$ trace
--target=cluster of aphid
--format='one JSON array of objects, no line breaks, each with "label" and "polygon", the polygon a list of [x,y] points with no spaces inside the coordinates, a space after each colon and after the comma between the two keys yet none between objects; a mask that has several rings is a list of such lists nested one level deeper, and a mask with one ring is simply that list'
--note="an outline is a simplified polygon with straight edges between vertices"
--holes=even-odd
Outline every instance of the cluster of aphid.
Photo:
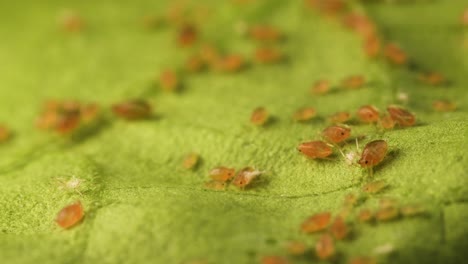
[{"label": "cluster of aphid", "polygon": [[210,170],[209,175],[211,180],[205,183],[205,187],[209,189],[218,190],[225,190],[226,187],[231,184],[237,187],[242,190],[251,185],[254,180],[265,172],[258,170],[251,167],[246,167],[240,170],[236,173],[234,168],[221,167],[217,167]]}]

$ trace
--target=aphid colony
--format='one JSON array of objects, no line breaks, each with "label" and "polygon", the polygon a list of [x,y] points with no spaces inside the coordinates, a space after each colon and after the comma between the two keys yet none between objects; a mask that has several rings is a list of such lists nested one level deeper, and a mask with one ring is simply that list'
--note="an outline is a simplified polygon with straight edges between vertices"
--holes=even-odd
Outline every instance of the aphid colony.
[{"label": "aphid colony", "polygon": [[235,169],[233,168],[224,167],[220,166],[212,169],[209,173],[211,180],[205,183],[205,187],[208,189],[219,190],[224,190],[227,186],[231,184],[237,187],[242,190],[251,185],[254,180],[265,172],[258,170],[251,167],[246,167],[240,170],[236,173]]}]

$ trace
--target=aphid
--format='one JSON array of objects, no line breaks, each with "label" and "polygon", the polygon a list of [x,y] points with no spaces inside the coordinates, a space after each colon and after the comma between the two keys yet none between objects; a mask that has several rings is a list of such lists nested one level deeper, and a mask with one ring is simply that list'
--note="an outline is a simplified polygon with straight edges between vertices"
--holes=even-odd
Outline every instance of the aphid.
[{"label": "aphid", "polygon": [[350,76],[344,79],[343,79],[341,84],[343,88],[350,89],[357,89],[362,87],[365,83],[365,77],[361,75],[352,75],[354,76]]},{"label": "aphid", "polygon": [[438,72],[428,72],[426,73],[422,73],[418,76],[418,80],[423,83],[426,84],[434,86],[437,86],[445,84],[446,82],[447,81],[445,76]]},{"label": "aphid", "polygon": [[303,242],[297,241],[289,241],[286,246],[288,253],[295,256],[304,254],[307,249],[307,247]]},{"label": "aphid", "polygon": [[63,108],[58,111],[54,126],[53,124],[53,127],[58,133],[63,134],[68,134],[75,130],[80,124],[80,118],[81,118],[79,109],[69,109]]},{"label": "aphid", "polygon": [[305,233],[312,233],[316,232],[321,231],[327,228],[330,223],[331,219],[331,213],[329,212],[322,212],[324,213],[319,213],[312,216],[305,220],[301,225],[301,231]]},{"label": "aphid", "polygon": [[196,55],[195,55],[188,58],[185,64],[185,69],[189,72],[193,73],[202,71],[203,70],[205,66],[205,62],[204,61],[200,56]]},{"label": "aphid", "polygon": [[205,188],[208,189],[219,191],[225,190],[226,186],[226,182],[222,182],[213,180],[205,183]]},{"label": "aphid", "polygon": [[376,31],[374,23],[366,16],[361,14],[355,13],[350,13],[343,18],[343,24],[347,27],[359,34],[361,37],[365,38],[370,36],[375,35],[375,31]]},{"label": "aphid", "polygon": [[322,159],[326,158],[331,155],[333,151],[331,146],[328,144],[322,141],[309,141],[311,142],[306,142],[302,143],[298,146],[298,150],[303,154],[309,158],[314,159]]},{"label": "aphid", "polygon": [[379,121],[379,125],[384,129],[388,129],[387,130],[394,128],[395,124],[395,122],[391,117],[391,116],[386,114],[382,116]]},{"label": "aphid", "polygon": [[359,257],[355,257],[349,260],[348,264],[377,264],[377,263],[376,259],[372,258],[373,257],[360,256]]},{"label": "aphid", "polygon": [[310,91],[312,94],[321,95],[328,93],[331,87],[330,83],[328,80],[322,79],[324,80],[319,80],[314,83],[310,90]]},{"label": "aphid", "polygon": [[187,24],[182,26],[179,30],[177,38],[177,42],[180,46],[184,47],[193,45],[196,42],[197,38],[197,30],[195,26],[190,24]]},{"label": "aphid", "polygon": [[60,211],[57,215],[57,216],[55,220],[58,225],[65,229],[71,228],[72,227],[80,222],[84,216],[84,210],[81,203],[79,201],[67,206]]},{"label": "aphid", "polygon": [[251,115],[250,120],[251,123],[256,126],[262,126],[267,124],[270,118],[269,112],[263,107],[259,107],[255,109],[254,110]]},{"label": "aphid", "polygon": [[225,182],[231,179],[235,176],[235,169],[231,168],[224,167],[220,166],[222,167],[217,167],[212,169],[209,173],[209,174],[212,179],[216,181]]},{"label": "aphid", "polygon": [[82,185],[84,184],[85,180],[73,176],[68,180],[66,180],[62,178],[58,178],[57,180],[59,184],[59,189],[62,190],[72,191],[76,192],[80,195],[82,195],[82,194],[79,190]]},{"label": "aphid", "polygon": [[349,229],[342,217],[336,217],[330,228],[330,230],[333,235],[337,240],[341,240],[345,238],[348,234],[349,233]]},{"label": "aphid", "polygon": [[328,259],[332,257],[335,253],[335,247],[333,239],[331,235],[324,233],[326,234],[322,234],[316,244],[315,249],[317,257],[322,260]]},{"label": "aphid", "polygon": [[261,260],[261,264],[287,264],[290,262],[287,259],[281,256],[263,256]]},{"label": "aphid", "polygon": [[7,141],[11,136],[11,132],[10,131],[6,126],[0,125],[0,143]]},{"label": "aphid", "polygon": [[148,102],[141,99],[135,99],[116,104],[112,106],[112,110],[117,116],[127,120],[133,120],[144,119],[150,117],[152,110],[150,105]]},{"label": "aphid", "polygon": [[397,65],[402,65],[406,64],[408,60],[408,56],[407,55],[397,44],[391,43],[386,45],[385,50],[385,56],[390,63]]},{"label": "aphid", "polygon": [[462,14],[461,17],[461,24],[464,26],[468,26],[468,8],[466,8]]},{"label": "aphid", "polygon": [[335,123],[333,124],[340,123],[344,123],[350,120],[351,116],[349,112],[337,112],[333,114],[329,117],[329,119],[330,123]]},{"label": "aphid", "polygon": [[252,26],[249,30],[249,36],[253,39],[258,41],[267,42],[271,42],[280,40],[282,37],[282,33],[276,28],[270,25],[254,25],[256,26]]},{"label": "aphid", "polygon": [[184,168],[188,170],[192,170],[196,168],[198,165],[200,161],[200,156],[196,153],[189,153],[184,159],[182,164]]},{"label": "aphid", "polygon": [[360,121],[366,123],[373,123],[378,121],[380,116],[379,110],[374,106],[370,105],[367,105],[360,107],[357,112],[357,116]]},{"label": "aphid", "polygon": [[400,209],[400,213],[403,215],[401,216],[410,217],[424,214],[426,213],[426,209],[420,205],[405,205],[407,206],[402,206]]},{"label": "aphid", "polygon": [[253,180],[265,172],[261,171],[260,171],[250,167],[246,167],[239,171],[234,179],[233,178],[232,184],[237,187],[243,189],[250,184]]},{"label": "aphid", "polygon": [[387,206],[389,207],[385,207],[381,208],[377,211],[375,216],[377,220],[382,221],[387,221],[392,220],[398,217],[399,215],[399,209],[393,206]]},{"label": "aphid", "polygon": [[437,100],[432,103],[432,107],[435,111],[442,112],[449,112],[454,111],[457,109],[457,105],[453,102],[448,100]]},{"label": "aphid", "polygon": [[385,158],[387,151],[388,147],[387,143],[383,140],[376,140],[367,144],[362,152],[360,160],[358,162],[359,165],[364,168],[369,168],[371,177],[373,174],[373,167],[380,163]]},{"label": "aphid", "polygon": [[366,193],[373,194],[377,193],[381,191],[387,187],[387,183],[386,182],[382,180],[378,180],[367,184],[363,186],[362,190]]},{"label": "aphid", "polygon": [[172,92],[178,89],[179,87],[179,79],[177,75],[173,70],[167,69],[163,71],[162,71],[159,77],[159,83],[161,88],[166,91]]},{"label": "aphid", "polygon": [[387,107],[387,110],[391,117],[395,122],[397,124],[403,127],[413,126],[416,122],[416,120],[415,115],[411,113],[405,109],[398,106],[397,106],[392,105]]},{"label": "aphid", "polygon": [[257,62],[264,64],[269,64],[278,62],[282,60],[284,56],[282,52],[278,49],[271,47],[261,47],[256,49],[254,57]]},{"label": "aphid", "polygon": [[367,209],[361,209],[358,214],[358,220],[361,222],[368,222],[372,220],[374,216],[374,215],[371,210]]},{"label": "aphid", "polygon": [[337,144],[342,142],[349,138],[351,134],[351,128],[341,125],[333,125],[335,126],[331,126],[324,129],[321,134],[324,139],[328,142],[332,143],[333,144]]},{"label": "aphid", "polygon": [[63,30],[71,33],[83,31],[85,24],[83,20],[80,15],[76,12],[72,10],[63,10],[59,17],[59,23]]},{"label": "aphid", "polygon": [[306,107],[298,109],[295,113],[294,112],[293,119],[296,121],[301,122],[305,122],[310,120],[314,118],[316,115],[317,114],[315,108],[309,107]]},{"label": "aphid", "polygon": [[375,35],[371,35],[365,39],[363,44],[363,48],[367,56],[371,58],[374,58],[378,56],[380,52],[381,48],[381,43],[380,39],[376,36]]},{"label": "aphid", "polygon": [[245,63],[243,56],[239,55],[229,55],[217,59],[215,63],[215,67],[220,71],[225,72],[237,72],[241,70],[244,67]]}]

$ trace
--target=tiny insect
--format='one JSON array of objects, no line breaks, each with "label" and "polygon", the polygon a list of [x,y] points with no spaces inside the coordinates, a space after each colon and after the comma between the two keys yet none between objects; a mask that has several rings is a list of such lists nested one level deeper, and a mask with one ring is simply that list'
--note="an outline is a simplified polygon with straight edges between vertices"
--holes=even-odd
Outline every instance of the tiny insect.
[{"label": "tiny insect", "polygon": [[382,180],[378,180],[367,184],[363,186],[362,190],[366,193],[373,194],[380,192],[386,188],[388,186],[386,182]]},{"label": "tiny insect", "polygon": [[365,15],[353,12],[347,15],[343,18],[343,24],[347,27],[354,31],[362,37],[365,38],[375,34],[376,29],[374,23],[366,16]]},{"label": "tiny insect", "polygon": [[426,214],[427,211],[426,210],[423,206],[419,205],[405,205],[400,208],[400,213],[405,217],[409,217]]},{"label": "tiny insect", "polygon": [[315,249],[317,257],[322,260],[329,259],[334,256],[335,252],[335,247],[333,239],[331,235],[325,233],[321,235],[318,241],[316,242]]},{"label": "tiny insect", "polygon": [[250,120],[251,124],[255,125],[256,126],[262,126],[266,125],[269,121],[270,119],[270,115],[268,111],[263,107],[259,107],[255,109],[254,110],[251,115]]},{"label": "tiny insect", "polygon": [[390,115],[384,114],[379,120],[379,124],[381,128],[388,130],[393,129],[395,125],[395,121],[392,119]]},{"label": "tiny insect", "polygon": [[229,55],[222,57],[218,58],[215,63],[215,68],[220,71],[225,72],[231,72],[231,73],[240,71],[244,66],[245,65],[245,61],[244,56],[232,54],[234,55]]},{"label": "tiny insect", "polygon": [[270,64],[280,62],[284,57],[283,53],[278,49],[277,48],[269,47],[260,47],[255,50],[254,59],[259,63],[266,64]]},{"label": "tiny insect", "polygon": [[378,56],[380,52],[381,48],[381,43],[380,39],[376,36],[375,35],[371,35],[365,39],[363,45],[363,49],[366,55],[370,58],[374,58]]},{"label": "tiny insect", "polygon": [[334,125],[324,129],[321,134],[324,139],[328,142],[333,144],[337,144],[342,142],[348,139],[351,135],[351,128],[347,126],[341,125]]},{"label": "tiny insect", "polygon": [[205,188],[207,189],[219,191],[225,190],[226,186],[226,182],[222,182],[213,180],[205,183]]},{"label": "tiny insect", "polygon": [[303,154],[309,158],[314,159],[322,159],[326,158],[331,155],[333,151],[331,146],[323,141],[311,141],[309,142],[305,142],[300,144],[297,149]]},{"label": "tiny insect", "polygon": [[170,69],[165,69],[167,70],[162,71],[159,77],[159,83],[161,88],[165,91],[172,92],[176,91],[179,87],[180,86],[179,81],[179,79],[177,75],[174,71]]},{"label": "tiny insect", "polygon": [[367,209],[361,209],[358,214],[358,220],[361,222],[368,222],[372,220],[374,216],[374,215],[371,210]]},{"label": "tiny insect", "polygon": [[322,212],[324,213],[319,213],[312,216],[305,220],[301,225],[301,231],[305,233],[312,233],[316,232],[321,231],[327,228],[330,223],[331,219],[331,213],[329,212]]},{"label": "tiny insect", "polygon": [[310,90],[311,94],[320,95],[322,95],[327,93],[330,91],[331,85],[329,81],[324,79],[323,80],[319,80],[315,82],[312,86]]},{"label": "tiny insect", "polygon": [[434,86],[439,86],[445,84],[447,81],[446,77],[440,73],[438,72],[425,72],[427,73],[422,73],[418,76],[418,80],[422,83]]},{"label": "tiny insect", "polygon": [[59,183],[59,188],[60,190],[73,191],[77,193],[82,196],[82,194],[80,190],[79,190],[85,182],[85,180],[83,179],[78,178],[74,176],[67,180],[66,180],[62,178],[57,178],[57,182]]},{"label": "tiny insect", "polygon": [[367,105],[360,107],[357,112],[357,116],[360,121],[364,123],[374,123],[378,121],[380,116],[379,110],[374,106],[370,105]]},{"label": "tiny insect", "polygon": [[205,67],[205,62],[201,57],[197,55],[192,55],[194,56],[189,57],[185,63],[185,68],[188,72],[193,73],[199,72],[203,70]]},{"label": "tiny insect", "polygon": [[408,60],[408,56],[407,55],[398,45],[394,43],[391,43],[386,45],[385,50],[385,56],[389,62],[395,65],[402,65],[406,64]]},{"label": "tiny insect", "polygon": [[10,139],[11,136],[11,132],[10,131],[6,126],[0,125],[0,143],[5,142],[9,139]]},{"label": "tiny insect", "polygon": [[307,249],[307,247],[303,242],[297,241],[291,241],[287,243],[286,248],[289,254],[296,256],[301,255],[305,253]]},{"label": "tiny insect", "polygon": [[53,127],[58,133],[63,134],[68,134],[76,130],[80,124],[80,118],[81,118],[79,109],[73,109],[61,108],[57,113],[57,117],[55,121],[55,124],[53,124]]},{"label": "tiny insect", "polygon": [[59,23],[62,29],[67,32],[74,33],[79,32],[83,30],[85,26],[84,20],[81,17],[76,11],[72,10],[64,10],[59,16]]},{"label": "tiny insect", "polygon": [[387,107],[387,110],[391,117],[395,122],[397,124],[403,127],[407,127],[412,126],[416,123],[416,119],[415,115],[411,113],[407,110],[401,107],[392,105]]},{"label": "tiny insect", "polygon": [[347,262],[350,264],[377,264],[377,263],[376,259],[372,258],[373,257],[360,256],[359,257],[355,257],[349,260],[351,261]]},{"label": "tiny insect", "polygon": [[399,216],[399,209],[393,206],[387,206],[389,207],[384,207],[379,209],[376,213],[375,216],[377,220],[382,221],[387,221],[395,219]]},{"label": "tiny insect", "polygon": [[340,240],[344,239],[348,234],[349,233],[349,229],[343,218],[339,217],[338,216],[332,224],[330,228],[331,233],[332,233],[335,238],[335,239]]},{"label": "tiny insect", "polygon": [[457,105],[453,102],[448,100],[437,100],[432,103],[432,107],[435,111],[440,112],[449,112],[454,111],[457,109]]},{"label": "tiny insect", "polygon": [[187,24],[182,26],[179,30],[177,38],[177,42],[180,46],[185,47],[193,45],[196,42],[197,38],[197,30],[195,26],[190,24]]},{"label": "tiny insect", "polygon": [[261,264],[287,264],[290,262],[287,259],[281,256],[263,256],[261,260]]},{"label": "tiny insect", "polygon": [[382,162],[386,155],[388,147],[388,144],[383,140],[374,140],[376,141],[369,142],[364,148],[364,149],[361,154],[361,157],[358,162],[359,165],[364,168],[368,168],[370,173],[371,178],[373,175],[373,167]]},{"label": "tiny insect", "polygon": [[241,169],[237,174],[235,178],[233,179],[232,184],[237,187],[241,189],[243,189],[250,184],[255,179],[264,173],[263,171],[260,171],[250,167],[246,167],[246,168]]},{"label": "tiny insect", "polygon": [[341,112],[337,112],[333,114],[328,118],[330,122],[331,123],[335,124],[340,123],[344,123],[350,120],[351,116],[352,115],[348,112],[344,112],[345,111]]},{"label": "tiny insect", "polygon": [[344,79],[343,79],[341,84],[343,88],[350,89],[356,89],[360,88],[364,85],[366,81],[364,76],[360,75],[352,75],[354,76],[350,76]]},{"label": "tiny insect", "polygon": [[71,228],[77,224],[83,219],[84,215],[84,210],[82,205],[79,201],[65,207],[58,213],[56,218],[55,220],[57,224],[61,227],[65,229]]},{"label": "tiny insect", "polygon": [[299,122],[306,122],[312,119],[316,116],[317,112],[316,112],[315,108],[309,107],[305,107],[297,110],[293,115],[293,120]]},{"label": "tiny insect", "polygon": [[282,36],[282,33],[276,28],[270,25],[253,25],[249,30],[249,36],[254,40],[264,42],[272,42],[276,41],[281,40]]},{"label": "tiny insect", "polygon": [[140,99],[135,99],[112,105],[112,110],[117,116],[127,120],[136,120],[143,119],[147,118],[151,116],[152,109],[150,105],[147,101]]},{"label": "tiny insect", "polygon": [[235,169],[231,168],[224,167],[220,166],[222,167],[217,167],[210,170],[209,174],[212,179],[216,181],[222,182],[226,182],[231,179],[235,176]]},{"label": "tiny insect", "polygon": [[183,161],[183,168],[187,169],[188,170],[195,170],[198,165],[200,161],[200,156],[196,153],[188,153],[190,154],[186,155]]}]

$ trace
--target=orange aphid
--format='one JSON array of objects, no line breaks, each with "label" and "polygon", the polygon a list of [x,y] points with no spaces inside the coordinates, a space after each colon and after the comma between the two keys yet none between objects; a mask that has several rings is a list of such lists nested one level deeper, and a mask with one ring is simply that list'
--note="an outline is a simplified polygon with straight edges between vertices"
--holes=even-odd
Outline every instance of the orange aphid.
[{"label": "orange aphid", "polygon": [[391,129],[395,126],[395,122],[391,117],[391,116],[386,114],[381,117],[379,121],[380,126],[384,129]]},{"label": "orange aphid", "polygon": [[11,134],[10,130],[5,126],[1,125],[0,126],[0,143],[3,142],[7,141],[10,138]]},{"label": "orange aphid", "polygon": [[184,168],[188,170],[192,170],[196,168],[200,161],[200,156],[196,153],[189,153],[184,159],[182,164]]},{"label": "orange aphid", "polygon": [[225,189],[226,187],[226,182],[214,181],[214,180],[205,183],[205,188],[208,189],[220,191]]},{"label": "orange aphid", "polygon": [[392,220],[398,217],[399,215],[399,209],[393,206],[388,206],[386,207],[381,208],[377,211],[375,216],[377,220],[382,221],[387,221]]},{"label": "orange aphid", "polygon": [[293,116],[293,119],[296,121],[301,122],[305,122],[310,120],[314,118],[316,115],[317,114],[315,108],[309,107],[304,107],[306,108],[301,108],[296,111]]},{"label": "orange aphid", "polygon": [[329,81],[327,80],[319,80],[315,82],[310,91],[312,94],[321,95],[325,94],[329,92],[331,86]]},{"label": "orange aphid", "polygon": [[376,36],[375,35],[371,35],[365,39],[363,44],[363,48],[367,56],[371,58],[377,57],[379,55],[381,48],[381,43],[380,39]]},{"label": "orange aphid", "polygon": [[316,244],[315,248],[316,254],[318,258],[323,260],[331,258],[335,253],[335,247],[333,239],[331,235],[327,234],[323,234],[319,239]]},{"label": "orange aphid", "polygon": [[254,57],[257,62],[264,64],[269,64],[278,62],[282,60],[283,58],[283,54],[279,49],[271,47],[260,47],[255,50],[255,52]]},{"label": "orange aphid", "polygon": [[225,182],[231,179],[235,176],[235,169],[231,168],[224,167],[220,166],[222,167],[217,167],[212,169],[209,173],[209,174],[212,179],[216,181]]},{"label": "orange aphid", "polygon": [[180,46],[184,47],[193,45],[197,39],[197,30],[195,26],[190,24],[187,24],[182,26],[179,30],[177,38],[177,41]]},{"label": "orange aphid", "polygon": [[397,124],[403,127],[413,126],[416,122],[416,118],[414,114],[411,113],[405,109],[397,106],[392,105],[387,107],[387,110],[391,117],[395,122]]},{"label": "orange aphid", "polygon": [[370,142],[365,146],[363,151],[362,152],[360,160],[358,162],[359,165],[364,168],[371,168],[382,162],[386,155],[388,147],[388,144],[383,140],[376,140],[371,142]]},{"label": "orange aphid", "polygon": [[328,144],[322,141],[312,141],[310,142],[306,142],[302,143],[298,146],[298,150],[303,154],[309,158],[314,159],[318,159],[316,158],[322,159],[327,157],[331,155],[333,151],[331,146]]},{"label": "orange aphid", "polygon": [[201,56],[195,55],[190,57],[189,57],[185,63],[185,69],[189,72],[193,73],[202,71],[203,70],[205,66],[205,62],[202,58]]},{"label": "orange aphid", "polygon": [[54,128],[58,133],[63,134],[67,134],[75,130],[80,124],[80,111],[77,107],[77,109],[70,109],[62,108],[57,114],[57,118],[55,121]]},{"label": "orange aphid", "polygon": [[249,35],[252,39],[265,42],[266,41],[277,41],[281,39],[282,37],[282,33],[276,28],[270,25],[254,25],[256,26],[252,26],[249,30]]},{"label": "orange aphid", "polygon": [[263,107],[259,107],[255,109],[254,110],[251,115],[250,120],[250,121],[253,125],[260,126],[267,124],[270,118],[269,112]]},{"label": "orange aphid", "polygon": [[379,111],[375,106],[370,105],[366,105],[359,108],[357,112],[357,116],[360,121],[366,123],[373,123],[378,121],[380,116]]},{"label": "orange aphid", "polygon": [[80,202],[79,201],[77,202],[72,204],[62,209],[57,215],[57,216],[55,220],[57,224],[63,228],[67,229],[72,227],[80,222],[84,216],[84,210]]},{"label": "orange aphid", "polygon": [[243,189],[250,184],[256,178],[262,174],[263,174],[263,171],[260,171],[250,167],[246,167],[239,171],[236,176],[232,182],[233,185]]},{"label": "orange aphid", "polygon": [[261,260],[261,264],[287,264],[290,262],[287,259],[281,256],[263,256]]},{"label": "orange aphid", "polygon": [[368,222],[372,220],[374,216],[374,215],[371,210],[367,209],[363,209],[359,211],[358,216],[358,220],[361,222]]},{"label": "orange aphid", "polygon": [[462,14],[461,17],[461,24],[464,26],[468,26],[468,8],[466,8]]},{"label": "orange aphid", "polygon": [[333,235],[337,240],[341,240],[345,238],[348,234],[349,233],[349,229],[342,217],[337,217],[330,227],[330,230]]},{"label": "orange aphid", "polygon": [[377,264],[377,262],[374,258],[362,256],[358,257],[355,257],[351,259],[348,263],[351,264]]},{"label": "orange aphid", "polygon": [[436,86],[442,85],[446,83],[447,81],[446,77],[440,73],[438,72],[426,72],[428,73],[423,73],[419,74],[418,79],[420,81],[425,84]]},{"label": "orange aphid", "polygon": [[396,65],[403,65],[407,63],[408,59],[407,55],[397,44],[391,43],[386,45],[385,50],[385,56],[389,62],[390,62]]},{"label": "orange aphid", "polygon": [[332,123],[344,123],[350,120],[351,116],[349,112],[338,112],[333,114],[329,117],[329,121]]},{"label": "orange aphid", "polygon": [[375,27],[374,23],[366,16],[361,14],[355,13],[351,13],[347,15],[346,15],[343,20],[344,25],[352,30],[353,30],[362,37],[365,38],[374,35],[376,30]]},{"label": "orange aphid", "polygon": [[177,74],[173,70],[167,69],[163,71],[162,71],[159,77],[159,83],[161,88],[166,91],[172,92],[178,89],[179,85],[179,80]]},{"label": "orange aphid", "polygon": [[352,75],[354,76],[350,76],[342,80],[342,87],[346,88],[347,89],[357,89],[362,87],[365,83],[365,77],[361,75]]},{"label": "orange aphid", "polygon": [[112,106],[112,110],[115,115],[124,119],[131,120],[145,119],[151,116],[152,109],[150,105],[147,101],[140,99],[135,99],[133,100],[125,101]]},{"label": "orange aphid", "polygon": [[323,213],[316,214],[310,217],[304,221],[301,225],[301,231],[305,233],[312,233],[316,232],[321,231],[327,228],[330,223],[331,219],[331,213],[327,212],[323,212]]},{"label": "orange aphid", "polygon": [[227,72],[237,72],[243,68],[245,64],[245,61],[243,56],[239,55],[228,55],[217,59],[215,63],[215,67],[220,71]]},{"label": "orange aphid", "polygon": [[363,186],[362,190],[366,193],[374,194],[379,192],[386,188],[387,186],[386,182],[382,180],[378,180],[367,184]]},{"label": "orange aphid", "polygon": [[442,112],[449,112],[454,111],[457,109],[457,105],[454,102],[446,100],[437,100],[432,103],[432,107],[435,111]]},{"label": "orange aphid", "polygon": [[407,217],[410,217],[424,214],[427,212],[425,208],[420,205],[405,205],[407,206],[403,206],[400,208],[400,212],[403,216]]},{"label": "orange aphid", "polygon": [[74,32],[79,32],[83,30],[85,26],[85,24],[83,20],[79,14],[72,10],[65,10],[60,14],[59,19],[59,23],[63,30],[73,33]]},{"label": "orange aphid", "polygon": [[297,241],[291,241],[287,243],[286,248],[289,254],[294,255],[300,255],[304,254],[307,249],[307,247],[303,242]]},{"label": "orange aphid", "polygon": [[336,143],[334,144],[340,143],[344,141],[350,137],[351,133],[351,128],[341,125],[333,125],[335,126],[331,126],[324,129],[321,134],[323,138],[327,141],[331,143]]}]

